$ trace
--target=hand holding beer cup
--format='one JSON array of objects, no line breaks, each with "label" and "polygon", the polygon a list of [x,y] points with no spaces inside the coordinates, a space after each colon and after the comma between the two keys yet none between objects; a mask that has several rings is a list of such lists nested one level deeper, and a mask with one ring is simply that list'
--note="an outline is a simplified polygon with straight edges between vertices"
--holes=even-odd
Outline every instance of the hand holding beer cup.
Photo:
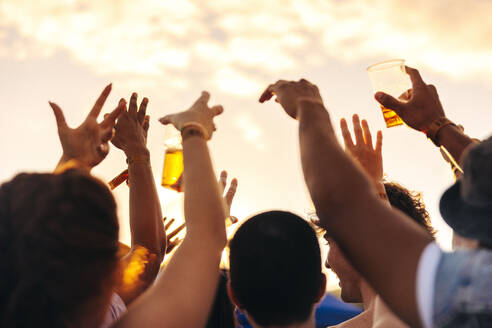
[{"label": "hand holding beer cup", "polygon": [[163,124],[173,124],[177,130],[182,131],[183,128],[189,125],[192,125],[200,128],[206,140],[209,140],[216,129],[213,120],[215,116],[219,115],[223,112],[223,108],[220,104],[209,108],[208,103],[210,95],[207,91],[203,91],[201,95],[189,109],[179,113],[167,115],[158,120]]},{"label": "hand holding beer cup", "polygon": [[381,105],[396,112],[407,125],[416,130],[421,131],[427,131],[430,125],[437,119],[446,117],[436,89],[434,85],[427,85],[422,79],[418,70],[407,66],[405,66],[406,73],[409,75],[412,85],[412,89],[399,97],[399,100],[388,94],[383,92],[377,92],[374,97]]},{"label": "hand holding beer cup", "polygon": [[161,185],[165,187],[179,192],[183,191],[182,184],[183,186],[183,160],[182,143],[180,133],[186,126],[192,126],[201,130],[205,140],[209,140],[216,129],[213,120],[215,116],[219,115],[223,112],[223,108],[220,104],[209,108],[208,103],[210,96],[209,92],[203,91],[201,95],[189,109],[179,113],[167,115],[158,120],[164,125],[173,124],[166,128],[166,132],[168,136],[165,141],[166,147]]},{"label": "hand holding beer cup", "polygon": [[275,95],[277,100],[288,115],[297,120],[298,105],[300,101],[308,101],[318,103],[322,105],[323,103],[317,86],[304,79],[297,81],[290,81],[280,80],[273,84],[269,85],[259,98],[259,102],[262,103],[271,99]]}]

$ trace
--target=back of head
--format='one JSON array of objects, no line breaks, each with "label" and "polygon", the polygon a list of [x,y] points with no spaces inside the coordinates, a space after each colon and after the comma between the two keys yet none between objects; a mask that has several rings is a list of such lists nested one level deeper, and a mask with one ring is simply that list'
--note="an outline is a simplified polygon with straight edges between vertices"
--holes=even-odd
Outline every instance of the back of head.
[{"label": "back of head", "polygon": [[292,213],[279,211],[269,211],[252,217],[239,227],[230,243],[230,278],[231,288],[240,307],[247,311],[256,323],[263,326],[280,325],[286,325],[307,320],[311,314],[314,305],[317,301],[324,282],[321,270],[321,258],[319,245],[315,232],[307,222]]},{"label": "back of head", "polygon": [[80,307],[101,293],[102,281],[114,272],[117,262],[116,255],[118,247],[118,224],[116,216],[116,205],[110,192],[103,184],[88,176],[75,171],[68,171],[60,175],[46,174],[20,174],[10,181],[0,186],[0,249],[3,257],[0,266],[0,327],[30,327],[39,326],[62,327],[66,326],[79,315]]},{"label": "back of head", "polygon": [[410,191],[396,182],[385,182],[384,185],[388,199],[392,207],[399,209],[401,211],[407,215],[414,221],[426,229],[431,235],[436,234],[430,222],[430,217],[421,198],[420,193]]}]

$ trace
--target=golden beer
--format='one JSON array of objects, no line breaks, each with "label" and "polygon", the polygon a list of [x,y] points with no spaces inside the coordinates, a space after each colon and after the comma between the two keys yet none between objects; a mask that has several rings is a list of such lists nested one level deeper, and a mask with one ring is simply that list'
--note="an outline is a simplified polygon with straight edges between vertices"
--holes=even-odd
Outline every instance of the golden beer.
[{"label": "golden beer", "polygon": [[388,109],[381,105],[380,105],[386,125],[388,128],[404,124],[403,120],[392,110]]},{"label": "golden beer", "polygon": [[183,156],[182,149],[174,148],[167,148],[165,153],[161,186],[180,192],[182,191]]}]

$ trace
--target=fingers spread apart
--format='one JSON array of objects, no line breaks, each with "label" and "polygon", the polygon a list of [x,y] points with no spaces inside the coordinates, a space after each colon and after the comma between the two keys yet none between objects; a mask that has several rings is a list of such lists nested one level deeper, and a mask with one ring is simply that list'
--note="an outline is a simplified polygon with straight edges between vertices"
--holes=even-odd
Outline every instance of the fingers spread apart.
[{"label": "fingers spread apart", "polygon": [[228,206],[230,207],[231,205],[237,189],[238,184],[238,180],[235,178],[233,179],[232,179],[228,190],[225,196],[225,199]]},{"label": "fingers spread apart", "polygon": [[52,109],[55,116],[56,121],[58,129],[64,129],[68,128],[62,109],[56,104],[52,102],[49,102],[49,104]]},{"label": "fingers spread apart", "polygon": [[99,115],[104,104],[111,91],[112,87],[112,84],[108,84],[102,92],[101,94],[96,101],[88,116],[89,117],[93,117],[91,118],[97,119],[98,115]]},{"label": "fingers spread apart", "polygon": [[137,100],[138,94],[134,92],[131,96],[130,99],[129,107],[128,112],[132,118],[137,116]]},{"label": "fingers spread apart", "polygon": [[342,135],[344,140],[345,148],[348,150],[352,150],[354,146],[354,145],[351,134],[349,130],[348,125],[345,119],[343,117],[340,122],[341,132],[342,130]]},{"label": "fingers spread apart", "polygon": [[209,102],[210,96],[209,92],[205,91],[202,91],[201,95],[196,101],[194,105],[200,105],[198,104],[205,105]]},{"label": "fingers spread apart", "polygon": [[125,111],[126,111],[126,101],[123,99],[121,99],[117,107],[110,113],[106,115],[105,114],[104,120],[100,123],[101,127],[105,128],[106,127],[113,127],[115,124],[118,117]]},{"label": "fingers spread apart", "polygon": [[146,115],[146,111],[149,100],[145,97],[142,101],[139,108],[137,115],[138,121],[143,125]]}]

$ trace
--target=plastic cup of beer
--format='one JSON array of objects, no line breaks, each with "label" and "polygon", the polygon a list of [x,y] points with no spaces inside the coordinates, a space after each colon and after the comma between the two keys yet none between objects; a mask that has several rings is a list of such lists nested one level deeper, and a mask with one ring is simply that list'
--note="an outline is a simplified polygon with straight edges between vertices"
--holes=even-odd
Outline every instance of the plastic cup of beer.
[{"label": "plastic cup of beer", "polygon": [[165,151],[163,169],[161,184],[162,186],[179,192],[183,191],[182,177],[183,171],[183,158],[182,141],[180,132],[170,124],[165,126]]},{"label": "plastic cup of beer", "polygon": [[[408,91],[411,87],[411,82],[405,70],[405,63],[403,59],[393,59],[371,65],[367,69],[374,92],[378,92],[381,91],[401,100],[400,96]],[[387,128],[404,124],[403,120],[392,110],[380,105]]]}]

